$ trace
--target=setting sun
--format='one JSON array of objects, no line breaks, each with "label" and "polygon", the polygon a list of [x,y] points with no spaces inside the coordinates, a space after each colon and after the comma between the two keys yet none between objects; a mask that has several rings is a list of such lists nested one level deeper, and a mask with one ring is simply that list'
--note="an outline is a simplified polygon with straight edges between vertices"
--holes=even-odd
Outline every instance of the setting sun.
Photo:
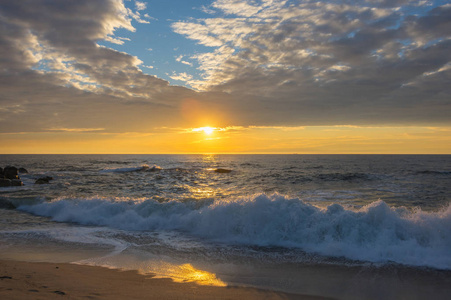
[{"label": "setting sun", "polygon": [[208,135],[212,134],[215,130],[215,128],[207,126],[208,127],[205,127],[195,128],[191,130],[195,132],[203,131],[204,133]]},{"label": "setting sun", "polygon": [[212,132],[213,134],[214,128],[210,127],[209,127],[204,127],[203,130],[205,134],[210,135]]}]

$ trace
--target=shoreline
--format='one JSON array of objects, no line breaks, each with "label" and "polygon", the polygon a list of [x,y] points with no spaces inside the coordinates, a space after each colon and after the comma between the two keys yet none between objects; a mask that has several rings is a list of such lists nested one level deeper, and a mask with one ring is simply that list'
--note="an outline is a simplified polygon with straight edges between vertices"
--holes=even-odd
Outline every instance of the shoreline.
[{"label": "shoreline", "polygon": [[179,283],[167,278],[157,278],[153,275],[142,275],[135,271],[125,271],[96,266],[92,266],[64,263],[31,262],[8,260],[0,260],[0,299],[7,299],[134,299],[244,299],[248,300],[267,299],[331,299],[323,297],[287,293],[248,287],[231,286],[223,287],[200,285],[191,282]]}]

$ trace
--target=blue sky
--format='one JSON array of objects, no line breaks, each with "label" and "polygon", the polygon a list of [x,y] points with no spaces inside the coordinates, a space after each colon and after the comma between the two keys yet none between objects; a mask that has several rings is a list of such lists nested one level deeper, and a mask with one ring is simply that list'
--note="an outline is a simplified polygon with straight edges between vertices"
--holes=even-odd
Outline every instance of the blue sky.
[{"label": "blue sky", "polygon": [[[148,14],[150,18],[142,17],[150,24],[134,22],[135,32],[131,32],[125,29],[118,29],[115,35],[131,39],[122,45],[118,45],[104,41],[99,43],[120,51],[123,51],[136,56],[143,61],[143,66],[152,66],[153,68],[140,67],[143,72],[167,80],[173,84],[184,85],[184,82],[172,79],[167,75],[177,74],[185,72],[199,78],[199,73],[196,69],[197,62],[188,58],[189,56],[199,52],[209,51],[208,47],[197,44],[181,35],[174,32],[171,26],[175,21],[194,19],[209,17],[201,8],[209,5],[210,1],[182,1],[178,0],[170,1],[158,0],[156,1],[139,1],[146,4],[146,8],[140,11],[141,15]],[[135,10],[137,4],[133,1],[125,1],[124,4],[129,8]],[[175,61],[181,55],[185,56],[185,60],[190,62],[192,66]]]}]

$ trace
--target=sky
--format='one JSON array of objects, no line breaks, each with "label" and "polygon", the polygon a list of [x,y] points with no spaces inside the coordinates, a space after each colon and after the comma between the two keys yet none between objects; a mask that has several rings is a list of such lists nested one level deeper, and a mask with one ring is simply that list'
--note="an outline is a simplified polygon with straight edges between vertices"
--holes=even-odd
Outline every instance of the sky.
[{"label": "sky", "polygon": [[330,153],[421,154],[451,154],[451,4],[446,1],[373,0],[345,1],[261,0],[27,0],[15,1],[0,0],[0,154],[41,153],[291,153],[324,154]]}]

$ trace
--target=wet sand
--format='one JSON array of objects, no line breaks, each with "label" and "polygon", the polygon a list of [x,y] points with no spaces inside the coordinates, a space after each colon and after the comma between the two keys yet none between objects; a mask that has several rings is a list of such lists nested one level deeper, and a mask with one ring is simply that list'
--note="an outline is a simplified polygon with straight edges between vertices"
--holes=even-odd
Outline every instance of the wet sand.
[{"label": "wet sand", "polygon": [[248,300],[259,299],[326,299],[313,296],[292,294],[244,287],[225,287],[201,286],[194,283],[177,283],[169,279],[154,278],[150,275],[141,275],[134,271],[120,271],[106,268],[62,263],[38,263],[7,260],[9,261],[0,261],[0,299],[244,299]]}]

